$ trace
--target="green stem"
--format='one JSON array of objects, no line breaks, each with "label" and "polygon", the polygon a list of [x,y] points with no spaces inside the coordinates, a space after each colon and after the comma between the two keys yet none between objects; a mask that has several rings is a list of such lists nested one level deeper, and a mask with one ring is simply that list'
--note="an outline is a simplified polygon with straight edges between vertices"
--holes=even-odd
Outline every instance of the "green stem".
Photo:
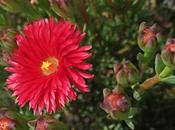
[{"label": "green stem", "polygon": [[143,58],[143,63],[141,63],[141,70],[143,71],[147,69],[149,64],[151,61],[154,55],[154,53],[149,53],[145,52],[143,56],[144,60]]},{"label": "green stem", "polygon": [[150,58],[152,54],[148,53],[144,53],[144,60],[145,62],[150,60]]},{"label": "green stem", "polygon": [[160,74],[159,76],[162,78],[166,77],[171,74],[172,70],[172,69],[166,66]]}]

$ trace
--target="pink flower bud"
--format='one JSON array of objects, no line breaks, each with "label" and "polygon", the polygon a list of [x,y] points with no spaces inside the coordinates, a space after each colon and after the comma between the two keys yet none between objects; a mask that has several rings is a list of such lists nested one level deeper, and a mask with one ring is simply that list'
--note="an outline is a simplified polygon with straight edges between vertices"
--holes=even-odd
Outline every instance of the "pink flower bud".
[{"label": "pink flower bud", "polygon": [[128,87],[138,82],[139,80],[140,82],[140,74],[137,68],[129,61],[123,61],[119,64],[114,65],[114,72],[116,75],[116,79],[119,85],[123,86]]},{"label": "pink flower bud", "polygon": [[11,119],[7,117],[3,117],[1,118],[0,119],[0,130],[14,130],[15,128],[15,124],[14,120]]},{"label": "pink flower bud", "polygon": [[175,69],[175,38],[173,39],[171,39],[167,41],[161,53],[161,56],[163,61],[165,65],[173,69]]},{"label": "pink flower bud", "polygon": [[146,52],[150,53],[155,52],[155,51],[157,47],[157,43],[158,45],[157,41],[160,34],[160,33],[157,32],[157,26],[158,25],[154,24],[150,27],[147,27],[146,23],[144,22],[143,21],[140,25],[139,29],[138,44],[141,49],[145,52]]},{"label": "pink flower bud", "polygon": [[129,104],[127,99],[126,96],[118,92],[111,92],[107,94],[104,98],[103,103],[101,103],[101,108],[105,110],[107,113],[116,112],[126,112],[124,111],[128,110],[128,108]]}]

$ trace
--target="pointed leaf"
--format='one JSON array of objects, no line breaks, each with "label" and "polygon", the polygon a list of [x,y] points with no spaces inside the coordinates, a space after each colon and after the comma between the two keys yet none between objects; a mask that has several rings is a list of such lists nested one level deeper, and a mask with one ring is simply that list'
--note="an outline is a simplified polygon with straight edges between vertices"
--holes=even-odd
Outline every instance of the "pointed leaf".
[{"label": "pointed leaf", "polygon": [[129,128],[133,130],[135,129],[135,127],[132,121],[131,120],[127,120],[125,121]]},{"label": "pointed leaf", "polygon": [[138,100],[137,101],[141,100],[141,95],[138,91],[134,91],[133,95],[134,99]]},{"label": "pointed leaf", "polygon": [[160,73],[161,73],[165,66],[160,56],[160,54],[158,54],[156,55],[155,64],[155,71],[158,76]]},{"label": "pointed leaf", "polygon": [[175,76],[171,76],[161,79],[162,82],[165,82],[171,84],[175,84]]}]

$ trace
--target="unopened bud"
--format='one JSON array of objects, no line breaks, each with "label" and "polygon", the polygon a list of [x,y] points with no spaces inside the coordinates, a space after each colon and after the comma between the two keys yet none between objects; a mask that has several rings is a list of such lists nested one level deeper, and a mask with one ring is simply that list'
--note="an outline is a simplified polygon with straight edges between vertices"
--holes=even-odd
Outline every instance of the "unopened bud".
[{"label": "unopened bud", "polygon": [[15,124],[14,120],[11,119],[7,117],[4,117],[0,118],[0,130],[15,130]]},{"label": "unopened bud", "polygon": [[50,116],[42,116],[44,117],[39,117],[37,120],[29,121],[28,125],[36,128],[34,129],[36,130],[48,130],[49,125],[53,123],[54,123],[54,119]]},{"label": "unopened bud", "polygon": [[[118,119],[121,118],[117,116],[121,113],[125,113],[128,110],[129,106],[129,102],[126,96],[119,92],[115,91],[111,91],[108,89],[104,89],[104,99],[102,103],[101,102],[100,107],[108,113],[112,118]],[[118,117],[113,116],[115,115]],[[105,93],[106,92],[108,93]]]},{"label": "unopened bud", "polygon": [[10,53],[10,51],[11,53],[13,49],[17,47],[16,43],[15,42],[15,38],[16,32],[12,31],[14,30],[8,29],[6,29],[2,32],[0,32],[0,45],[2,49],[3,50],[4,50]]},{"label": "unopened bud", "polygon": [[13,51],[13,49],[17,47],[16,43],[15,42],[15,32],[9,29],[4,30],[6,31],[0,32],[0,50],[1,48],[0,63],[2,65],[6,65],[6,63],[10,60],[11,54]]},{"label": "unopened bud", "polygon": [[74,6],[77,6],[75,8],[78,6],[73,4],[75,3],[75,2],[71,0],[50,0],[50,3],[52,8],[56,13],[62,17],[73,17],[74,13],[74,12],[78,9],[74,10]]},{"label": "unopened bud", "polygon": [[114,65],[114,72],[116,75],[116,79],[119,85],[127,87],[132,85],[140,81],[140,74],[137,68],[129,61],[123,61],[122,63]]},{"label": "unopened bud", "polygon": [[163,61],[165,65],[173,69],[175,69],[175,38],[173,39],[168,40],[163,49],[161,53],[161,56]]},{"label": "unopened bud", "polygon": [[156,52],[155,51],[158,45],[158,39],[160,35],[161,34],[157,32],[157,26],[158,25],[154,24],[150,27],[147,27],[146,23],[144,22],[143,21],[140,25],[139,29],[138,44],[140,48],[141,49],[145,52],[150,53]]}]

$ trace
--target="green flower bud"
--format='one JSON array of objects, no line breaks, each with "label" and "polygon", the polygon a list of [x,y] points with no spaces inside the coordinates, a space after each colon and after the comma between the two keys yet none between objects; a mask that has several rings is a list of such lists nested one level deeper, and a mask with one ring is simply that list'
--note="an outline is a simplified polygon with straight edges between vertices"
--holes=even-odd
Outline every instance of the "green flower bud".
[{"label": "green flower bud", "polygon": [[114,65],[114,72],[116,75],[116,79],[119,85],[123,86],[128,87],[140,81],[140,74],[137,68],[129,61],[123,61],[122,63]]},{"label": "green flower bud", "polygon": [[156,48],[157,48],[158,44],[157,42],[160,36],[160,33],[157,32],[157,26],[158,25],[154,24],[150,27],[147,27],[146,23],[144,22],[143,21],[140,25],[139,30],[138,40],[138,44],[140,48],[141,49],[145,52],[147,53],[151,53],[155,52]]},{"label": "green flower bud", "polygon": [[112,117],[114,119],[122,119],[123,114],[127,113],[128,109],[129,109],[130,103],[127,97],[121,93],[115,90],[112,91],[106,88],[105,88],[103,92],[104,94],[104,99],[102,103],[101,102],[100,107],[110,115],[110,117]]},{"label": "green flower bud", "polygon": [[175,69],[175,39],[171,39],[167,41],[161,53],[161,57],[165,65],[169,67],[170,68]]}]

